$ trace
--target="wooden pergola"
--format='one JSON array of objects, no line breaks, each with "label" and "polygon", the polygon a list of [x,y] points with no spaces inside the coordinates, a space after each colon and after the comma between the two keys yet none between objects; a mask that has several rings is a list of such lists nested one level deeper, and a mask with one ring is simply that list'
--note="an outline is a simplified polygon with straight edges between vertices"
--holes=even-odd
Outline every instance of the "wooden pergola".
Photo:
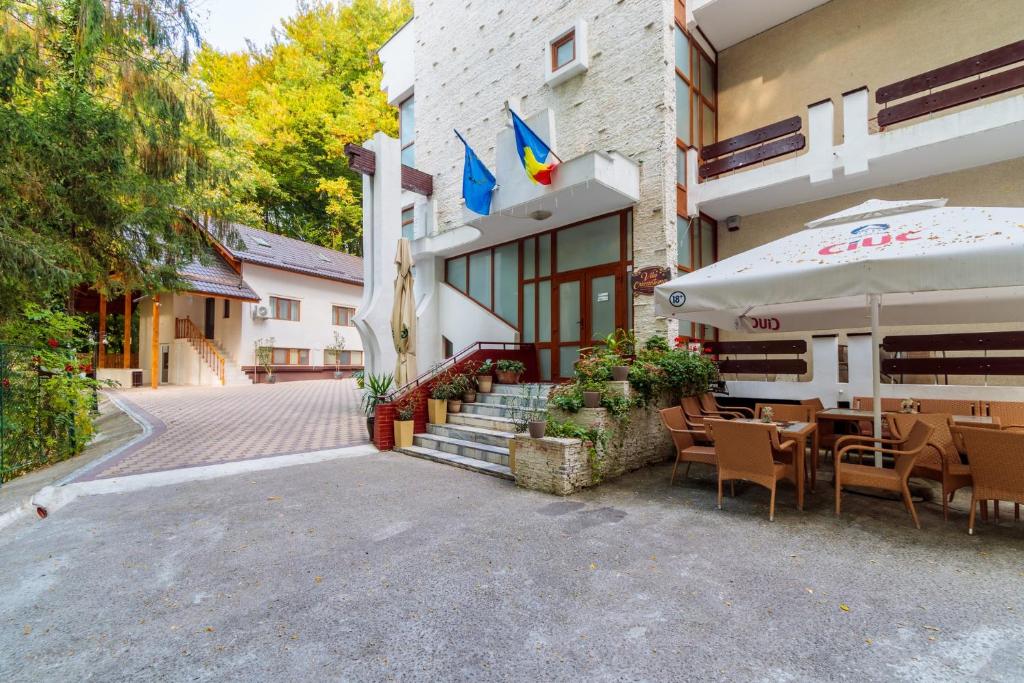
[{"label": "wooden pergola", "polygon": [[[97,369],[114,368],[129,369],[133,368],[131,351],[132,331],[133,296],[137,293],[129,292],[116,299],[109,299],[92,289],[78,289],[72,294],[72,311],[79,313],[97,312],[98,316],[98,346]],[[107,332],[107,311],[114,311],[113,306],[122,305],[125,321],[122,342],[123,351],[118,359],[118,354],[108,354],[106,350]],[[159,383],[159,318],[158,311],[160,295],[153,295],[154,308],[151,362],[151,385],[155,390]]]}]

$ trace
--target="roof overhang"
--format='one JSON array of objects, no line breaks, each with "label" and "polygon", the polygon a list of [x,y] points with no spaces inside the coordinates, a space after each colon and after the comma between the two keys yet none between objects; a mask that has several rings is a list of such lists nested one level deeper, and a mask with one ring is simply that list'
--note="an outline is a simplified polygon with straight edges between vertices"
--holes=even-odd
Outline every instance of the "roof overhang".
[{"label": "roof overhang", "polygon": [[480,238],[471,245],[478,248],[506,242],[535,233],[567,225],[630,207],[639,200],[639,166],[630,159],[616,152],[604,152],[594,151],[560,164],[556,170],[552,186],[513,184],[505,187],[499,186],[493,194],[491,213],[485,217],[463,208],[465,224],[480,230]]},{"label": "roof overhang", "polygon": [[819,6],[829,0],[695,0],[689,4],[693,19],[688,28],[691,32],[698,26],[717,51],[723,50]]}]

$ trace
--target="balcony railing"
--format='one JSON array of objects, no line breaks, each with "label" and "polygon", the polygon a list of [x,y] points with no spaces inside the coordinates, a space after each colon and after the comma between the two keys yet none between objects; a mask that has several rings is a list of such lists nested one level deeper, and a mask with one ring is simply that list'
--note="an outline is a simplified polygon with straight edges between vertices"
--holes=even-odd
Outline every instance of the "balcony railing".
[{"label": "balcony railing", "polygon": [[801,132],[802,122],[798,115],[742,134],[704,147],[701,152],[702,163],[699,170],[701,180],[713,177],[757,163],[798,151],[805,147],[807,141]]},{"label": "balcony railing", "polygon": [[[1007,92],[1024,86],[1024,65],[984,76],[975,80],[934,92],[935,88],[943,88],[956,82],[1024,62],[1024,39],[1011,44],[881,87],[875,93],[875,102],[885,107],[878,114],[878,126],[884,127]],[[897,101],[926,92],[927,95],[902,102]]]}]

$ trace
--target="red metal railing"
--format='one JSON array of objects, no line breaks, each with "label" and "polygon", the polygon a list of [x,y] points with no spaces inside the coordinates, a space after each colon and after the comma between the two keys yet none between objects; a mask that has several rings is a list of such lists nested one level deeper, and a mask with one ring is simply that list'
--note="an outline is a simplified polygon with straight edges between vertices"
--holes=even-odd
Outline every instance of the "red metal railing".
[{"label": "red metal railing", "polygon": [[200,357],[215,374],[218,378],[221,385],[225,385],[225,359],[222,355],[205,336],[202,331],[188,318],[175,318],[175,339],[187,339],[192,345]]},{"label": "red metal railing", "polygon": [[419,433],[425,431],[427,422],[427,406],[426,401],[435,382],[445,373],[462,369],[470,362],[479,362],[489,359],[495,362],[502,359],[519,360],[527,367],[522,380],[535,383],[539,379],[536,349],[533,344],[510,342],[476,342],[453,355],[390,394],[385,402],[378,405],[375,414],[373,443],[381,450],[388,450],[394,446],[393,426],[396,404],[415,394],[417,400],[414,415],[414,432]]}]

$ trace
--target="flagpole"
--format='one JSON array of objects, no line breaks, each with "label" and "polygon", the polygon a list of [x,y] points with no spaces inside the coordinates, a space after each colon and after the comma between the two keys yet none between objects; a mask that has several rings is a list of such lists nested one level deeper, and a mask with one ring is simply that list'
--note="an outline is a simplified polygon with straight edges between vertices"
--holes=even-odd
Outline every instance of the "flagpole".
[{"label": "flagpole", "polygon": [[564,162],[554,151],[551,146],[546,144],[546,143],[541,136],[537,135],[522,118],[511,109],[511,107],[506,107],[508,112],[513,115],[519,118],[523,125],[529,130],[543,142],[544,142],[552,156],[556,158],[560,164]]}]

